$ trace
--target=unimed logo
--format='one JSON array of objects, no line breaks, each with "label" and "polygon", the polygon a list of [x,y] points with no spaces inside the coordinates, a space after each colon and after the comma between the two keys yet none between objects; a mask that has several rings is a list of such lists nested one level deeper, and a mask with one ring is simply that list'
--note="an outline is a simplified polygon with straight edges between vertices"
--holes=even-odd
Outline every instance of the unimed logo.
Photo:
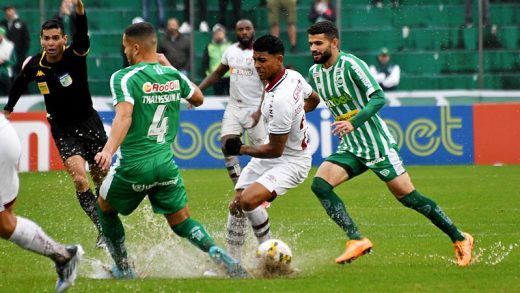
[{"label": "unimed logo", "polygon": [[179,89],[179,81],[177,80],[173,80],[175,81],[170,81],[164,84],[155,83],[147,82],[143,84],[142,88],[145,93],[150,94],[148,93],[162,92],[166,92]]}]

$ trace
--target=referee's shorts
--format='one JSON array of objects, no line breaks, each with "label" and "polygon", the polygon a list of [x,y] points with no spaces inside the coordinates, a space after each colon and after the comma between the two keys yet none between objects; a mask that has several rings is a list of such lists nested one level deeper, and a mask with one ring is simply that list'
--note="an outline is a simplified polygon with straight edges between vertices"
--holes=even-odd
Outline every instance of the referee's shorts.
[{"label": "referee's shorts", "polygon": [[56,123],[51,116],[47,117],[51,128],[51,132],[61,157],[63,161],[67,160],[70,156],[78,155],[82,157],[90,164],[95,164],[94,158],[97,153],[102,150],[107,140],[107,136],[103,124],[99,115],[95,110],[87,119],[70,125],[63,125]]}]

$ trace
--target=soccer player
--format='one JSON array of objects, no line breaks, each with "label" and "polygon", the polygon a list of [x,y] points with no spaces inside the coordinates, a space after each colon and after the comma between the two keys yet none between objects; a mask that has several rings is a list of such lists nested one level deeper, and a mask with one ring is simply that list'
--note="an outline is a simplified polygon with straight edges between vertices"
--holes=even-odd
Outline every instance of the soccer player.
[{"label": "soccer player", "polygon": [[269,135],[264,144],[258,145],[243,145],[239,137],[231,138],[226,141],[224,146],[228,154],[237,155],[248,155],[253,157],[244,169],[235,187],[236,193],[229,206],[229,211],[233,216],[228,224],[228,239],[231,239],[230,253],[236,258],[240,258],[241,250],[245,237],[245,218],[249,219],[255,235],[260,244],[270,238],[270,228],[267,211],[262,203],[266,201],[271,201],[303,182],[307,176],[311,166],[311,153],[308,147],[307,123],[305,113],[314,110],[320,101],[319,96],[299,73],[285,68],[283,63],[284,53],[284,47],[280,39],[274,36],[268,35],[257,39],[253,46],[253,56],[256,70],[260,78],[268,83],[265,88],[264,98],[260,109],[262,117],[265,121]]},{"label": "soccer player", "polygon": [[[266,136],[265,127],[262,121],[253,116],[258,114],[258,108],[261,102],[263,90],[263,84],[258,75],[254,67],[253,58],[253,45],[255,38],[253,23],[245,18],[237,22],[235,28],[236,37],[238,41],[226,49],[216,70],[203,80],[199,86],[202,91],[222,78],[226,72],[230,71],[230,98],[223,116],[221,130],[221,141],[222,145],[227,138],[232,137],[240,137],[245,130],[252,144],[262,144]],[[241,167],[237,156],[228,155],[223,148],[223,152],[225,159],[225,164],[229,175],[235,186],[241,172]],[[255,124],[257,120],[259,124]]]},{"label": "soccer player", "polygon": [[28,219],[14,214],[13,208],[19,189],[19,180],[17,171],[17,167],[21,152],[21,145],[16,131],[8,121],[3,114],[0,114],[0,187],[0,229],[0,237],[14,243],[20,247],[34,252],[52,259],[55,263],[58,276],[56,287],[57,292],[62,292],[71,286],[76,278],[76,271],[77,265],[83,254],[83,248],[79,245],[69,246],[65,246],[55,241],[46,234],[39,225]]},{"label": "soccer player", "polygon": [[173,232],[189,241],[203,251],[208,253],[215,262],[224,264],[229,275],[233,277],[244,277],[248,274],[237,261],[229,256],[224,250],[216,246],[212,238],[201,224],[190,217],[187,201],[186,190],[170,146],[173,142],[179,127],[180,103],[183,98],[195,107],[201,105],[204,98],[201,91],[185,76],[169,64],[165,57],[156,53],[157,41],[156,32],[150,23],[143,22],[134,24],[126,28],[123,37],[124,52],[131,66],[115,72],[109,80],[116,112],[109,139],[103,149],[95,157],[97,163],[105,170],[110,166],[114,154],[120,146],[121,155],[103,182],[98,200],[98,211],[107,247],[115,263],[111,271],[114,278],[135,278],[135,271],[129,262],[125,245],[125,232],[118,214],[128,215],[136,209],[145,196],[148,196],[154,212],[164,215]]},{"label": "soccer player", "polygon": [[55,19],[48,20],[42,25],[40,39],[43,52],[28,58],[24,63],[22,71],[15,79],[7,103],[4,108],[4,113],[8,118],[29,83],[34,80],[44,98],[50,126],[53,137],[67,171],[71,176],[75,186],[77,199],[84,211],[95,225],[98,231],[98,238],[95,246],[99,248],[104,245],[101,235],[99,222],[95,207],[96,195],[91,191],[85,165],[87,161],[90,166],[90,174],[96,186],[96,193],[106,173],[95,164],[94,156],[103,146],[107,138],[101,119],[93,107],[87,80],[87,66],[86,57],[89,51],[89,41],[87,23],[83,2],[79,0],[76,6],[76,32],[71,45],[66,48],[68,37],[64,32],[63,24]]},{"label": "soccer player", "polygon": [[310,48],[315,64],[309,70],[313,85],[335,117],[332,133],[340,137],[341,141],[337,151],[326,159],[319,168],[312,182],[312,190],[318,198],[328,214],[350,239],[346,244],[345,252],[336,259],[337,264],[348,263],[372,249],[372,242],[363,236],[348,213],[343,202],[333,190],[338,185],[370,169],[385,183],[392,194],[405,206],[415,210],[422,214],[441,230],[448,235],[454,244],[457,264],[464,267],[470,264],[473,244],[473,238],[470,234],[461,232],[436,203],[416,190],[404,166],[395,142],[386,124],[377,113],[385,103],[385,95],[371,74],[365,62],[353,55],[340,51],[337,27],[331,21],[324,21],[312,25],[307,31]]}]

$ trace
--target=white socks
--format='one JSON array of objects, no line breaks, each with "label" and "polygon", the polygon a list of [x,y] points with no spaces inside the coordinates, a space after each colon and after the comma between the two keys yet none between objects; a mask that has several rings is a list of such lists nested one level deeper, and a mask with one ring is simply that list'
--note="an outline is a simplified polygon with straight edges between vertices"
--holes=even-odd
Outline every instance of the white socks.
[{"label": "white socks", "polygon": [[45,233],[42,228],[32,221],[23,217],[17,216],[17,223],[14,231],[9,240],[14,243],[23,248],[45,256],[49,257],[55,261],[61,263],[68,259],[69,255],[64,246],[56,242]]},{"label": "white socks", "polygon": [[251,211],[244,211],[244,213],[249,220],[252,226],[255,235],[259,243],[263,243],[265,241],[270,239],[270,227],[269,223],[268,214],[265,208],[260,204],[258,207]]},{"label": "white socks", "polygon": [[246,234],[246,223],[247,219],[244,216],[240,217],[235,216],[230,213],[228,215],[227,230],[227,234],[226,238],[227,242],[227,249],[231,256],[240,261],[241,255],[241,249],[244,243]]}]

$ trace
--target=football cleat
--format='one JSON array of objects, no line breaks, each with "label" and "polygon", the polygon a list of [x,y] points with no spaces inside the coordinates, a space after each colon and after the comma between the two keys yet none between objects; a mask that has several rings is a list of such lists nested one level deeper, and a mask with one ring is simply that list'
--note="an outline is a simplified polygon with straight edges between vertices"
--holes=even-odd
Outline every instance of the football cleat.
[{"label": "football cleat", "polygon": [[351,263],[352,261],[365,254],[371,253],[373,245],[371,241],[367,238],[363,238],[359,240],[350,240],[346,242],[345,252],[341,255],[335,260],[337,264]]},{"label": "football cleat", "polygon": [[118,266],[114,264],[110,270],[109,272],[114,279],[134,279],[136,278],[136,274],[135,270],[131,267],[129,267],[125,270],[122,269],[118,267]]},{"label": "football cleat", "polygon": [[226,270],[228,275],[232,278],[247,278],[251,277],[249,273],[245,270],[239,262],[228,254],[225,250],[221,248],[216,246],[212,246],[208,252],[210,256],[216,264],[224,266]]},{"label": "football cleat", "polygon": [[56,271],[58,275],[58,279],[55,288],[57,292],[63,292],[73,285],[75,280],[77,276],[77,266],[79,261],[81,260],[84,253],[83,248],[79,245],[65,247],[68,252],[69,252],[70,258],[66,263],[62,264],[56,264]]},{"label": "football cleat", "polygon": [[467,266],[470,264],[472,257],[472,252],[474,240],[472,236],[468,233],[464,233],[462,234],[466,237],[465,238],[464,240],[454,242],[454,248],[456,257],[456,261],[457,265],[462,266]]}]

